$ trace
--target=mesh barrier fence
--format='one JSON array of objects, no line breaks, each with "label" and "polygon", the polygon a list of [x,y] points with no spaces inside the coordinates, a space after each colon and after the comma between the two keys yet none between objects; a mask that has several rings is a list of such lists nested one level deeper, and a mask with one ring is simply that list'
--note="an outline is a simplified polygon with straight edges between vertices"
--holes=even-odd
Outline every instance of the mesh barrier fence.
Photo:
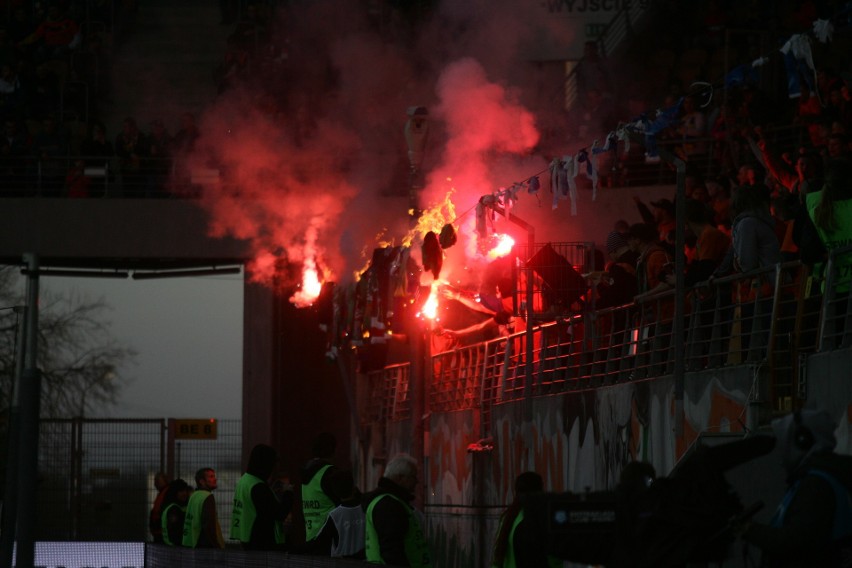
[{"label": "mesh barrier fence", "polygon": [[[167,436],[167,422],[163,419],[46,419],[41,421],[39,452],[39,481],[37,493],[37,541],[130,541],[143,542],[149,540],[148,515],[157,494],[152,480],[158,471],[174,471],[174,475],[194,484],[194,473],[198,468],[211,467],[217,471],[219,487],[215,494],[219,519],[230,519],[234,488],[241,473],[242,434],[240,420],[219,420],[216,439],[173,439]],[[168,456],[173,456],[173,463],[169,463]]]}]

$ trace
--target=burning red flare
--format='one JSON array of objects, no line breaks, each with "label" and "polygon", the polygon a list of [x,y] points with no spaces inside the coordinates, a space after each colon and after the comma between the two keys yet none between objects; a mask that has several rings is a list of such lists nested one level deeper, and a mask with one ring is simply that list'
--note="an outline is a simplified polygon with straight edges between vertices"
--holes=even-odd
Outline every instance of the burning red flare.
[{"label": "burning red flare", "polygon": [[302,281],[300,289],[290,298],[290,302],[299,308],[308,307],[318,298],[322,287],[322,283],[314,259],[306,259],[303,268]]},{"label": "burning red flare", "polygon": [[486,255],[489,260],[493,260],[508,255],[515,243],[514,239],[506,234],[495,234],[490,237],[490,247]]},{"label": "burning red flare", "polygon": [[431,320],[435,320],[438,314],[438,282],[434,281],[431,286],[429,296],[418,314],[421,317]]}]

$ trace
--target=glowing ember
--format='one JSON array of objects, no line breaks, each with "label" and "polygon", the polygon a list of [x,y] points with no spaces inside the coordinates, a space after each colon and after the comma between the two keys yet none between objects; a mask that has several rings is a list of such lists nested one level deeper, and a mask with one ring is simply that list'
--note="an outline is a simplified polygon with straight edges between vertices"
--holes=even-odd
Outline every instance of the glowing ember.
[{"label": "glowing ember", "polygon": [[304,263],[301,288],[290,298],[291,303],[301,308],[311,306],[319,295],[322,287],[322,283],[319,276],[314,259],[306,259]]},{"label": "glowing ember", "polygon": [[513,239],[509,235],[503,234],[495,234],[491,236],[491,247],[486,256],[491,260],[508,255],[515,243]]}]

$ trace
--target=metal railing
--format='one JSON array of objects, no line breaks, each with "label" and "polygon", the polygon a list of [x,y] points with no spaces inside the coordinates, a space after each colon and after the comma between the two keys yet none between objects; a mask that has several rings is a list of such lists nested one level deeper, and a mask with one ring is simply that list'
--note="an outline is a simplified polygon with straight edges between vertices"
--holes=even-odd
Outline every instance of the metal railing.
[{"label": "metal railing", "polygon": [[[789,410],[804,390],[800,361],[810,353],[852,346],[852,301],[848,292],[849,284],[848,266],[852,263],[852,246],[831,251],[825,270],[825,276],[796,261],[705,282],[687,290],[684,337],[673,336],[674,290],[638,298],[633,304],[572,315],[535,327],[530,337],[526,331],[433,355],[427,405],[432,413],[480,409],[484,431],[489,431],[491,405],[525,397],[527,341],[532,341],[533,366],[532,396],[544,396],[673,374],[676,349],[682,349],[687,372],[741,365],[763,367],[769,375],[767,403],[773,410]],[[406,420],[411,417],[406,393],[410,380],[407,363],[371,373],[373,407],[387,410],[370,413],[370,419]]]},{"label": "metal railing", "polygon": [[852,344],[852,298],[849,292],[852,275],[852,245],[831,250],[826,267],[826,276],[822,292],[823,298],[819,339],[817,343],[821,351],[830,349],[848,347]]}]

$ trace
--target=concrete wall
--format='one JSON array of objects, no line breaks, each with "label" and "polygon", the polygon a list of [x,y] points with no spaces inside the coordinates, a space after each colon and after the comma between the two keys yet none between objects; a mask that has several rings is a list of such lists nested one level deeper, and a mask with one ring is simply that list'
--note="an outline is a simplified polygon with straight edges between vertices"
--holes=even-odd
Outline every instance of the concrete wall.
[{"label": "concrete wall", "polygon": [[[690,373],[685,390],[683,436],[677,437],[673,378],[667,377],[534,399],[531,422],[523,420],[523,400],[495,405],[491,410],[492,451],[468,452],[468,445],[481,439],[481,409],[431,414],[428,419],[428,441],[423,466],[424,504],[430,537],[439,566],[486,566],[501,510],[511,501],[514,478],[523,471],[535,470],[544,476],[546,489],[555,492],[601,491],[614,488],[624,464],[637,460],[652,462],[660,475],[667,475],[702,432],[742,433],[751,411],[748,403],[753,377],[752,368],[742,367],[724,372]],[[388,455],[398,451],[412,452],[413,442],[407,422],[388,422],[384,427]],[[363,480],[366,490],[374,486],[378,468],[371,468],[370,479]],[[370,464],[381,450],[369,447],[366,458]]]},{"label": "concrete wall", "polygon": [[245,244],[235,239],[209,238],[207,231],[207,215],[198,204],[190,200],[172,199],[24,199],[6,198],[2,200],[3,221],[0,225],[0,263],[18,264],[23,254],[29,252],[39,254],[41,265],[72,266],[108,266],[154,268],[208,265],[212,263],[241,263],[248,258],[249,252]]}]

